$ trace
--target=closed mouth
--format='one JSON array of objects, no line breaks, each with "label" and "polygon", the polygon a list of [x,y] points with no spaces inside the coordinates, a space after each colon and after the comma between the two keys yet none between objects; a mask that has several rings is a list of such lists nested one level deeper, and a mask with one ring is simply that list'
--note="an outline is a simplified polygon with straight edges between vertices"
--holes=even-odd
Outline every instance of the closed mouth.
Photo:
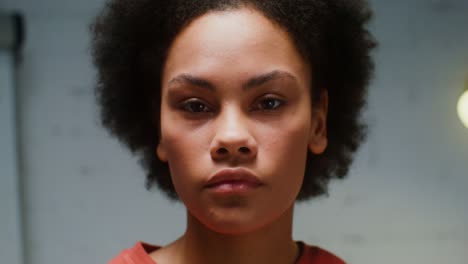
[{"label": "closed mouth", "polygon": [[206,188],[211,188],[223,186],[242,186],[251,188],[256,187],[263,185],[263,184],[253,173],[246,169],[242,168],[225,168],[227,169],[222,169],[218,171],[212,176],[210,178],[204,186]]}]

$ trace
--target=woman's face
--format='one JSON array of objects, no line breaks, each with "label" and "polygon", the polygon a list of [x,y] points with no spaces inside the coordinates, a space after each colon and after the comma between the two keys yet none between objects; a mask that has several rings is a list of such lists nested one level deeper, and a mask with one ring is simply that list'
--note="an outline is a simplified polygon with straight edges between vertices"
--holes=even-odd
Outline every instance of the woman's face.
[{"label": "woman's face", "polygon": [[178,35],[170,48],[162,76],[161,127],[161,139],[157,152],[160,159],[169,163],[171,175],[176,191],[190,213],[203,224],[216,232],[233,234],[252,231],[273,222],[293,206],[304,177],[306,156],[308,149],[317,154],[322,152],[326,146],[325,118],[326,114],[326,94],[322,104],[312,109],[310,97],[310,68],[296,49],[287,33],[253,9],[244,8],[228,11],[208,13],[194,20]]}]

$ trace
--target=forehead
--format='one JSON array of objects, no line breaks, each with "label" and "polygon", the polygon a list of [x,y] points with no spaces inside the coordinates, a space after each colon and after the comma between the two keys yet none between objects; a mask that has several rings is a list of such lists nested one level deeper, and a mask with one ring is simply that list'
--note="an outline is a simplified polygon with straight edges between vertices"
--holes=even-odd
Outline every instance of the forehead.
[{"label": "forehead", "polygon": [[238,9],[210,12],[199,17],[193,21],[178,34],[169,50],[163,73],[163,82],[167,82],[170,77],[183,73],[188,73],[206,77],[216,78],[218,76],[238,78],[243,74],[247,78],[249,74],[260,74],[267,71],[281,70],[291,72],[307,79],[308,73],[308,65],[298,51],[289,35],[283,28],[269,20],[261,13],[251,8],[244,7]]}]

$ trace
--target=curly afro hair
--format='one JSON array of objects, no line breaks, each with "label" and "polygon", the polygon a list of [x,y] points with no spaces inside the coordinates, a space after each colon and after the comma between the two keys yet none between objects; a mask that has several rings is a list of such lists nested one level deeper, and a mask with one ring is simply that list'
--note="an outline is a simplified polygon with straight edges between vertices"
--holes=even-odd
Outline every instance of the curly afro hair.
[{"label": "curly afro hair", "polygon": [[367,89],[374,67],[370,53],[377,43],[366,28],[372,13],[366,2],[358,0],[156,0],[110,0],[91,26],[92,36],[92,55],[98,71],[98,79],[95,92],[101,115],[103,125],[135,154],[139,156],[147,175],[146,185],[149,190],[155,183],[171,198],[178,200],[171,178],[168,165],[157,158],[156,151],[159,140],[161,82],[160,77],[168,49],[176,36],[185,26],[198,17],[210,11],[221,11],[248,6],[255,9],[288,32],[302,55],[312,66],[314,79],[311,100],[316,100],[323,89],[328,90],[329,102],[327,126],[328,146],[324,153],[317,155],[308,153],[304,180],[297,200],[303,200],[327,193],[328,180],[335,178],[344,178],[353,159],[353,155],[365,137],[366,125],[361,121],[360,114],[366,100]]}]

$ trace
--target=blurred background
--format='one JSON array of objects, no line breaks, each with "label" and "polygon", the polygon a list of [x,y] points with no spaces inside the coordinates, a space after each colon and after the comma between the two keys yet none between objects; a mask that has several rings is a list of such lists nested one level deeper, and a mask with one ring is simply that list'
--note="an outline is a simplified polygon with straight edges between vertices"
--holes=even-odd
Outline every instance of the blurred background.
[{"label": "blurred background", "polygon": [[[105,263],[123,249],[141,240],[156,244],[166,244],[184,232],[185,214],[183,206],[169,201],[157,191],[149,192],[144,189],[144,175],[136,159],[100,126],[93,95],[93,88],[96,73],[91,64],[89,24],[104,4],[104,0],[0,0],[0,12],[4,18],[19,11],[24,19],[24,44],[19,51],[14,48],[14,41],[0,37],[5,44],[0,48],[0,262],[14,264]],[[468,264],[468,128],[464,127],[457,116],[456,105],[468,74],[468,0],[430,0],[394,1],[372,0],[375,16],[370,29],[381,44],[375,53],[376,75],[370,87],[368,107],[364,115],[370,126],[369,138],[360,150],[348,178],[331,184],[329,196],[297,205],[294,230],[295,239],[322,246],[353,264],[392,264],[397,263],[430,264],[443,263]],[[7,35],[8,27],[2,26],[0,35]],[[0,20],[5,26],[9,19]]]}]

